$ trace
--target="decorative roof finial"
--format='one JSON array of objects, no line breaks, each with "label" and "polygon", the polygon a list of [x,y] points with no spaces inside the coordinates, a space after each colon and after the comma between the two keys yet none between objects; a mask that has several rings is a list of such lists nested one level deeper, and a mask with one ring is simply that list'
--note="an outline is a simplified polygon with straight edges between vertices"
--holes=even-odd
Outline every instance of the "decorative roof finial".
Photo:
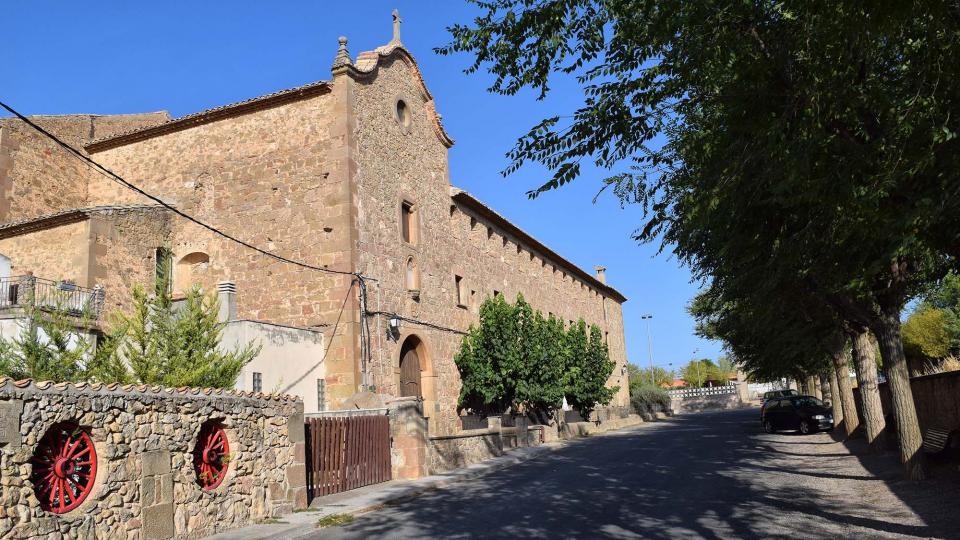
[{"label": "decorative roof finial", "polygon": [[344,35],[338,38],[339,44],[339,48],[332,67],[332,71],[336,72],[341,68],[352,66],[352,61],[349,53],[347,49],[347,39]]},{"label": "decorative roof finial", "polygon": [[392,13],[393,23],[393,36],[391,44],[401,45],[400,32],[400,27],[402,20],[397,9],[394,9]]}]

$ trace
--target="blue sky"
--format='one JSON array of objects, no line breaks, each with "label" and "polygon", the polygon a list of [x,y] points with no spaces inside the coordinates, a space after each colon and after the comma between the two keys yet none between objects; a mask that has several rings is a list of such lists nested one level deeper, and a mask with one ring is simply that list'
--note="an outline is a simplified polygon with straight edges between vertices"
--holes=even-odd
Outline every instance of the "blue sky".
[{"label": "blue sky", "polygon": [[720,344],[698,339],[684,307],[697,290],[687,271],[666,255],[656,255],[657,245],[639,245],[629,237],[643,219],[640,207],[621,208],[613,195],[603,195],[596,204],[592,203],[603,173],[591,170],[571,185],[529,201],[524,193],[542,183],[548,172],[532,164],[504,179],[498,172],[508,163],[504,156],[518,136],[547,115],[571,110],[583,100],[579,89],[568,81],[557,80],[548,99],[539,103],[531,92],[505,98],[485,91],[491,79],[486,74],[464,75],[461,70],[471,62],[468,56],[441,57],[431,51],[448,40],[447,25],[469,21],[476,12],[474,7],[460,1],[268,2],[68,2],[37,0],[10,4],[5,11],[3,67],[0,71],[0,98],[26,114],[121,113],[166,110],[177,116],[329,77],[339,35],[346,35],[352,55],[388,42],[391,36],[391,10],[398,7],[403,20],[401,40],[417,59],[449,133],[457,142],[450,152],[451,182],[469,191],[564,256],[591,272],[596,263],[607,267],[608,282],[629,297],[624,309],[628,358],[644,367],[648,363],[646,329],[640,315],[651,312],[654,364],[678,368],[698,349],[698,356],[715,358],[721,354]]}]

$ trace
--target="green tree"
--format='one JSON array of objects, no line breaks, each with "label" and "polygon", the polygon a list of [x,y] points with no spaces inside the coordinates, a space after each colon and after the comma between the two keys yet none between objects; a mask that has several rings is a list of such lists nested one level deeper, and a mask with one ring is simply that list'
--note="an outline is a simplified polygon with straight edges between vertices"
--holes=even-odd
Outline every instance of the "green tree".
[{"label": "green tree", "polygon": [[597,404],[607,404],[616,391],[605,386],[615,364],[610,360],[600,329],[594,325],[588,331],[583,320],[566,330],[562,321],[552,316],[545,318],[519,295],[515,304],[509,304],[499,295],[484,301],[480,308],[480,324],[469,328],[454,359],[461,376],[461,388],[457,408],[481,414],[499,414],[509,410],[548,415],[560,407],[564,399],[579,410],[588,414]]},{"label": "green tree", "polygon": [[565,376],[566,387],[565,392],[567,403],[582,414],[585,419],[596,406],[608,404],[619,388],[608,388],[606,384],[615,366],[614,362],[610,360],[606,344],[604,342],[602,332],[598,326],[593,325],[588,329],[584,320],[580,319],[568,329],[566,339],[569,350],[569,361]]},{"label": "green tree", "polygon": [[261,345],[251,343],[228,352],[222,351],[220,347],[221,334],[225,324],[218,319],[219,305],[215,297],[205,295],[196,287],[188,291],[180,309],[173,309],[171,298],[165,287],[157,287],[163,293],[148,297],[140,286],[133,290],[134,308],[130,315],[120,315],[116,322],[119,342],[116,346],[117,353],[129,366],[133,379],[141,383],[177,387],[183,386],[228,388],[233,386],[242,368],[260,353]]},{"label": "green tree", "polygon": [[518,335],[517,331],[516,310],[500,295],[484,300],[479,309],[479,324],[469,328],[461,343],[461,347],[454,359],[460,373],[461,386],[457,407],[481,414],[501,414],[517,404],[516,383],[520,377],[522,357],[516,345]]},{"label": "green tree", "polygon": [[631,389],[635,386],[652,385],[656,387],[668,386],[673,382],[674,376],[673,372],[664,368],[657,366],[642,368],[634,364],[627,363],[628,375],[628,379]]},{"label": "green tree", "polygon": [[38,380],[48,380],[57,382],[82,380],[86,379],[85,364],[93,348],[90,335],[76,329],[75,324],[87,325],[86,321],[76,320],[61,309],[43,309],[39,307],[27,307],[22,330],[17,336],[9,340],[0,338],[0,371],[4,375],[17,379],[32,378]]},{"label": "green tree", "polygon": [[93,334],[85,329],[93,327],[87,317],[78,317],[61,308],[29,308],[24,330],[13,340],[0,339],[0,373],[15,378],[34,378],[39,380],[137,383],[178,387],[187,386],[229,388],[234,385],[241,369],[259,353],[260,346],[252,344],[229,352],[220,351],[219,343],[224,323],[218,321],[218,306],[214,297],[206,297],[196,288],[187,294],[182,310],[174,312],[168,293],[148,298],[141,287],[133,290],[134,308],[131,315],[113,314],[111,325],[112,331],[93,340]]},{"label": "green tree", "polygon": [[945,357],[949,354],[952,341],[948,323],[948,312],[943,310],[923,305],[911,314],[903,325],[903,341],[905,353],[918,369],[931,361]]},{"label": "green tree", "polygon": [[[495,78],[490,90],[510,95],[529,87],[544,97],[553,77],[573,74],[586,97],[579,109],[559,113],[530,128],[509,154],[508,174],[530,160],[546,166],[554,174],[533,194],[563,185],[579,176],[583,161],[611,170],[605,181],[624,202],[642,202],[651,214],[637,236],[644,240],[661,239],[703,279],[712,278],[724,289],[732,278],[748,284],[743,275],[758,275],[761,281],[794,281],[832,308],[858,335],[870,329],[877,337],[893,400],[901,459],[910,478],[924,477],[920,435],[902,345],[899,316],[907,300],[942,275],[960,254],[955,232],[960,224],[960,199],[955,189],[960,121],[954,96],[960,65],[952,61],[960,47],[960,25],[950,4],[875,4],[788,2],[749,3],[601,0],[532,3],[523,0],[480,1],[484,13],[470,26],[452,26],[453,41],[440,53],[471,52],[475,58],[468,72],[485,67]],[[767,302],[783,301],[775,294]]]},{"label": "green tree", "polygon": [[701,359],[697,360],[692,360],[681,369],[681,377],[689,386],[696,387],[702,387],[710,383],[714,385],[721,385],[726,384],[726,375],[714,362],[709,359]]},{"label": "green tree", "polygon": [[564,396],[563,386],[558,382],[563,380],[567,354],[564,344],[563,333],[563,323],[554,317],[544,318],[541,312],[535,311],[525,301],[522,295],[518,295],[514,310],[518,321],[517,330],[517,346],[521,356],[519,375],[516,384],[516,401],[532,412],[548,417],[555,410],[561,407]]}]

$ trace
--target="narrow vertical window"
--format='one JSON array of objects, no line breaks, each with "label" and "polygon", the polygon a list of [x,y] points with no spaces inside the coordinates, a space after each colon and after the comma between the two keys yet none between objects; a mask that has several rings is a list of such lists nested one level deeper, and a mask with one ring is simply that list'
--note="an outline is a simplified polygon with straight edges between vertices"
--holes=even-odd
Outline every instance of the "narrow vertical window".
[{"label": "narrow vertical window", "polygon": [[317,408],[318,412],[326,411],[325,402],[325,379],[317,379]]},{"label": "narrow vertical window", "polygon": [[461,276],[455,275],[455,281],[456,297],[457,305],[461,307],[466,307],[465,302],[463,284],[463,279]]},{"label": "narrow vertical window", "polygon": [[410,244],[417,244],[418,236],[415,207],[412,203],[405,201],[401,205],[401,233],[403,241]]},{"label": "narrow vertical window", "polygon": [[257,372],[253,372],[252,376],[253,378],[252,383],[252,387],[254,392],[262,392],[262,373]]}]

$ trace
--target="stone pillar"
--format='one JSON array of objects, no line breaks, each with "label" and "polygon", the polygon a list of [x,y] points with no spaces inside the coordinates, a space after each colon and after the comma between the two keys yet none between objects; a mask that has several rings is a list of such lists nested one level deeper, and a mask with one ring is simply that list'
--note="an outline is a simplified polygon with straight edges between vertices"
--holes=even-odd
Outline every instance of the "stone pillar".
[{"label": "stone pillar", "polygon": [[174,517],[173,478],[171,470],[171,453],[167,450],[158,450],[143,453],[141,458],[142,464],[142,474],[140,486],[140,502],[142,506],[142,517],[143,539],[148,540],[164,540],[175,536]]},{"label": "stone pillar", "polygon": [[32,272],[28,271],[25,275],[21,276],[18,286],[17,292],[17,296],[15,304],[21,306],[34,303],[36,279]]},{"label": "stone pillar", "polygon": [[292,503],[294,510],[302,510],[308,506],[306,480],[306,470],[304,406],[301,400],[294,404],[295,412],[288,419],[288,436],[293,448],[293,459],[286,471],[286,499]]},{"label": "stone pillar", "polygon": [[427,475],[428,429],[427,419],[423,415],[422,402],[415,398],[408,397],[395,399],[387,404],[389,409],[391,442],[391,470],[393,479],[416,479]]},{"label": "stone pillar", "polygon": [[218,319],[221,323],[236,320],[237,316],[236,291],[236,284],[231,281],[222,281],[217,284],[217,295],[219,303],[219,310]]},{"label": "stone pillar", "polygon": [[517,435],[517,446],[522,448],[531,446],[530,435],[528,427],[529,423],[527,417],[523,415],[515,416],[515,423]]}]

